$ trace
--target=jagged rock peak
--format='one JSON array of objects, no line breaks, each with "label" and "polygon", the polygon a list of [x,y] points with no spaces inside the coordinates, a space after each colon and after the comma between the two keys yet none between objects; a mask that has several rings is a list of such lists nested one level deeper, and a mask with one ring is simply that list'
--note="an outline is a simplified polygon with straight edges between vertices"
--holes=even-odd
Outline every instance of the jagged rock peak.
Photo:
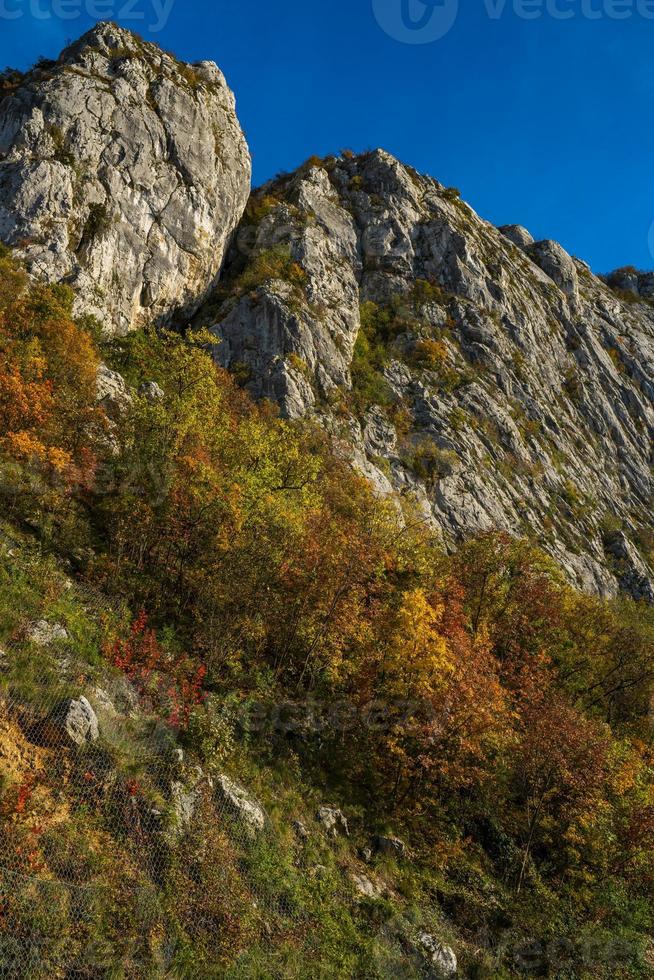
[{"label": "jagged rock peak", "polygon": [[177,316],[190,317],[216,282],[229,239],[242,214],[249,194],[251,167],[248,149],[236,115],[234,98],[220,70],[211,61],[188,65],[113,23],[101,23],[63,51],[57,61],[40,63],[27,74],[6,76],[0,103],[0,240],[19,249],[32,272],[51,281],[66,281],[78,292],[77,311],[95,315],[108,332],[126,332],[151,321],[165,323]]},{"label": "jagged rock peak", "polygon": [[618,269],[603,278],[612,289],[620,294],[622,299],[632,303],[636,299],[641,298],[649,301],[654,300],[654,272],[641,271],[632,266],[626,266]]},{"label": "jagged rock peak", "polygon": [[527,229],[520,225],[507,225],[499,227],[499,231],[518,247],[525,249],[534,244],[535,242],[533,237]]},{"label": "jagged rock peak", "polygon": [[217,336],[216,359],[234,372],[254,396],[275,399],[286,416],[315,415],[379,493],[409,497],[450,547],[469,534],[496,528],[538,539],[579,587],[611,596],[621,588],[641,597],[654,595],[651,566],[654,410],[654,306],[646,297],[647,275],[613,288],[554,241],[537,241],[520,225],[499,229],[481,218],[452,189],[406,166],[381,149],[363,154],[311,159],[292,174],[283,175],[253,193],[229,256],[219,289],[197,318]]}]

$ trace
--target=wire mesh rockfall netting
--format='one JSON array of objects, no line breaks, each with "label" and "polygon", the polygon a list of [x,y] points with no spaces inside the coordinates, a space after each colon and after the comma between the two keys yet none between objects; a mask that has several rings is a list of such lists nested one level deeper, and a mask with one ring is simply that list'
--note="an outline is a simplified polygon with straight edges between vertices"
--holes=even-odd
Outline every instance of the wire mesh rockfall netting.
[{"label": "wire mesh rockfall netting", "polygon": [[[238,695],[209,703],[205,691],[198,703],[194,676],[165,671],[153,634],[95,590],[71,581],[37,555],[4,552],[10,560],[1,565],[0,648],[0,977],[33,980],[208,978],[278,980],[341,976],[404,978],[432,976],[430,964],[414,944],[423,922],[403,921],[392,929],[365,905],[387,895],[385,881],[356,858],[341,811],[315,804],[308,814],[299,772],[267,772],[260,763],[267,736],[242,724]],[[184,702],[187,697],[211,728],[194,733]],[[250,737],[263,739],[260,746],[248,748]],[[134,643],[145,659],[132,659]]]},{"label": "wire mesh rockfall netting", "polygon": [[[159,717],[146,696],[102,659],[88,663],[67,631],[56,622],[25,622],[0,646],[0,977],[24,978],[257,976],[248,962],[272,942],[310,942],[310,915],[297,899],[297,882],[290,887],[289,874],[307,878],[300,848],[291,868],[280,860],[283,851],[262,805],[228,774],[207,775],[180,747],[174,727]],[[69,585],[88,616],[100,622],[107,612],[106,602],[95,590]]]}]

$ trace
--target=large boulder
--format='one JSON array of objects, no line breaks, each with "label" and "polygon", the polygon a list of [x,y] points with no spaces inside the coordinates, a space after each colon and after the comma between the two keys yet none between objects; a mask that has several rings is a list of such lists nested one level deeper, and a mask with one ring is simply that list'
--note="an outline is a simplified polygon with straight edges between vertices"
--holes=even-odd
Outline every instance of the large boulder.
[{"label": "large boulder", "polygon": [[354,871],[350,876],[352,882],[355,890],[361,897],[369,899],[380,899],[385,893],[386,889],[381,883],[373,880],[362,872]]},{"label": "large boulder", "polygon": [[631,294],[635,297],[651,300],[654,296],[654,272],[642,272],[631,266],[627,266],[618,269],[606,276],[605,280],[612,289]]},{"label": "large boulder", "polygon": [[149,381],[141,384],[138,390],[139,395],[141,396],[151,403],[155,403],[161,401],[165,398],[165,393],[157,383],[153,381]]},{"label": "large boulder", "polygon": [[51,741],[64,743],[73,748],[97,741],[99,737],[99,729],[98,720],[94,710],[86,697],[82,696],[78,699],[67,699],[59,703],[49,715],[46,727]]},{"label": "large boulder", "polygon": [[498,229],[503,235],[515,245],[521,249],[525,249],[534,244],[534,238],[527,229],[520,225],[504,225]]},{"label": "large boulder", "polygon": [[163,323],[192,314],[218,277],[227,243],[244,210],[249,191],[251,166],[248,149],[236,116],[234,98],[217,66],[210,62],[188,65],[111,23],[100,23],[62,53],[56,62],[42,63],[22,77],[0,102],[0,240],[19,249],[32,272],[50,281],[65,281],[77,289],[76,311],[96,315],[108,332],[124,333],[152,321]]},{"label": "large boulder", "polygon": [[207,791],[213,789],[213,780],[206,775],[200,767],[196,767],[184,778],[173,780],[170,786],[170,797],[174,821],[173,836],[179,836],[191,829],[198,815]]},{"label": "large boulder", "polygon": [[532,259],[561,290],[568,298],[574,300],[578,300],[578,274],[573,260],[558,243],[550,240],[545,240],[536,243],[528,248],[528,253]]}]

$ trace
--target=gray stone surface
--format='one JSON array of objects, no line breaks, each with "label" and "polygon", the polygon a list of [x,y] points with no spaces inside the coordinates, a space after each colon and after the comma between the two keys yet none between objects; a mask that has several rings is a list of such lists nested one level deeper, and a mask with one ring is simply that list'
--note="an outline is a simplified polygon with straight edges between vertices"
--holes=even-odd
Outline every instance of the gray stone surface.
[{"label": "gray stone surface", "polygon": [[96,687],[90,692],[96,709],[101,715],[107,715],[113,717],[118,715],[116,708],[110,696],[104,688]]},{"label": "gray stone surface", "polygon": [[604,277],[608,284],[615,289],[647,300],[654,298],[654,272],[641,272],[630,265],[616,270],[608,276]]},{"label": "gray stone surface", "polygon": [[316,819],[330,836],[337,837],[340,833],[349,837],[349,829],[347,820],[341,810],[333,807],[325,806],[321,806],[316,815]]},{"label": "gray stone surface", "polygon": [[424,932],[419,935],[418,940],[420,945],[427,955],[431,963],[435,968],[435,977],[452,977],[457,975],[458,969],[457,957],[451,948],[442,944],[433,936]]},{"label": "gray stone surface", "polygon": [[404,857],[406,853],[406,845],[401,839],[392,837],[381,836],[377,836],[374,842],[376,851],[382,855],[398,859]]},{"label": "gray stone surface", "polygon": [[97,741],[99,737],[99,729],[97,717],[92,707],[86,697],[82,696],[78,699],[67,699],[55,707],[48,720],[48,729],[56,741],[62,740],[66,742],[72,747],[80,747],[88,743]]},{"label": "gray stone surface", "polygon": [[519,225],[506,225],[499,228],[500,232],[517,246],[524,249],[534,244],[534,238],[527,229]]},{"label": "gray stone surface", "polygon": [[383,885],[360,872],[352,872],[350,876],[356,892],[364,898],[373,899],[377,899],[383,896],[386,890]]},{"label": "gray stone surface", "polygon": [[99,405],[103,408],[109,418],[113,421],[117,421],[126,411],[132,403],[133,398],[129,388],[122,376],[117,372],[111,370],[102,363],[98,368],[96,380],[96,393]]},{"label": "gray stone surface", "polygon": [[174,819],[173,836],[178,836],[191,830],[199,813],[202,803],[207,791],[214,788],[213,782],[200,767],[193,767],[191,771],[183,773],[183,777],[172,781],[170,787],[170,798]]},{"label": "gray stone surface", "polygon": [[47,646],[54,643],[65,642],[68,638],[68,633],[64,626],[58,623],[51,623],[44,620],[40,620],[31,624],[28,628],[26,636],[27,640],[39,646]]},{"label": "gray stone surface", "polygon": [[[254,195],[260,217],[248,210],[228,259],[220,291],[196,318],[218,338],[215,354],[220,363],[239,372],[253,396],[274,398],[285,416],[312,415],[326,428],[343,454],[370,481],[377,493],[409,499],[450,548],[471,534],[494,528],[536,539],[561,564],[573,585],[609,597],[622,588],[641,596],[651,588],[652,572],[640,543],[654,530],[651,442],[654,431],[654,309],[646,300],[654,274],[625,272],[633,295],[631,301],[553,241],[537,242],[519,225],[498,230],[435,180],[418,174],[380,149],[362,156],[330,158],[273,181]],[[405,306],[406,320],[387,342],[386,399],[358,410],[352,398],[352,355],[361,328],[360,305]],[[259,257],[281,242],[307,275],[303,287],[278,278],[238,287],[242,272],[253,269]],[[618,560],[606,550],[604,526],[617,523],[629,543]],[[437,342],[441,364],[428,364],[418,356],[424,342]]]},{"label": "gray stone surface", "polygon": [[568,297],[573,300],[578,300],[578,277],[574,262],[558,243],[547,240],[536,243],[527,250],[532,259],[561,290]]},{"label": "gray stone surface", "polygon": [[266,816],[262,806],[241,786],[233,780],[225,775],[220,775],[215,781],[215,791],[217,800],[224,805],[232,817],[236,818],[248,836],[256,835],[263,831],[266,823]]},{"label": "gray stone surface", "polygon": [[650,570],[641,557],[635,546],[623,532],[617,532],[609,537],[606,543],[607,553],[615,560],[614,571],[617,576],[622,588],[636,599],[645,600],[650,603],[654,603],[654,584],[652,583]]},{"label": "gray stone surface", "polygon": [[138,393],[147,400],[151,402],[161,401],[166,396],[160,386],[154,381],[149,382],[144,382],[139,388]]},{"label": "gray stone surface", "polygon": [[304,823],[300,820],[295,820],[293,823],[293,828],[295,835],[300,842],[305,843],[309,838],[309,833]]},{"label": "gray stone surface", "polygon": [[78,290],[77,312],[95,315],[107,332],[124,333],[152,321],[163,323],[191,315],[217,279],[226,245],[246,203],[250,184],[250,156],[236,116],[234,98],[218,68],[210,62],[189,66],[113,24],[100,24],[60,54],[58,61],[37,66],[0,103],[0,240],[19,249],[32,272],[50,281],[66,281]]}]

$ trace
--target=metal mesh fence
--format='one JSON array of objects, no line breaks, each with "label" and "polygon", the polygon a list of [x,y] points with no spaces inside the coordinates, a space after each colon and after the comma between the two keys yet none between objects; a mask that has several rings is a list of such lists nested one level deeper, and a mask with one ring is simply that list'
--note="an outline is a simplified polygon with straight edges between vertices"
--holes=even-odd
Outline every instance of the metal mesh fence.
[{"label": "metal mesh fence", "polygon": [[[56,623],[26,623],[0,648],[0,977],[30,978],[239,976],[238,963],[261,944],[305,938],[311,932],[307,914],[293,897],[287,876],[307,877],[300,846],[290,868],[277,863],[283,851],[263,807],[229,775],[211,778],[179,748],[175,735],[128,680],[102,662],[88,664]],[[86,614],[99,620],[108,612],[106,600],[92,589],[71,585]]]},{"label": "metal mesh fence", "polygon": [[[353,919],[365,902],[386,893],[368,880],[350,845],[338,845],[346,823],[339,811],[324,807],[338,827],[318,823],[308,829],[293,816],[306,814],[292,779],[290,810],[279,808],[276,793],[274,820],[264,808],[246,752],[231,751],[229,764],[204,767],[188,748],[173,709],[178,678],[164,673],[136,678],[116,663],[105,641],[124,632],[127,617],[95,589],[49,574],[39,577],[42,563],[16,554],[9,554],[17,578],[34,573],[39,582],[21,610],[4,618],[12,626],[0,633],[0,978],[33,980],[209,978],[278,980],[353,975],[339,957],[342,942],[360,963],[356,976],[387,978],[433,976],[432,965],[406,940],[419,934],[416,922],[391,930],[373,917],[363,937]],[[210,716],[224,722],[233,751],[233,704],[229,698]]]}]

